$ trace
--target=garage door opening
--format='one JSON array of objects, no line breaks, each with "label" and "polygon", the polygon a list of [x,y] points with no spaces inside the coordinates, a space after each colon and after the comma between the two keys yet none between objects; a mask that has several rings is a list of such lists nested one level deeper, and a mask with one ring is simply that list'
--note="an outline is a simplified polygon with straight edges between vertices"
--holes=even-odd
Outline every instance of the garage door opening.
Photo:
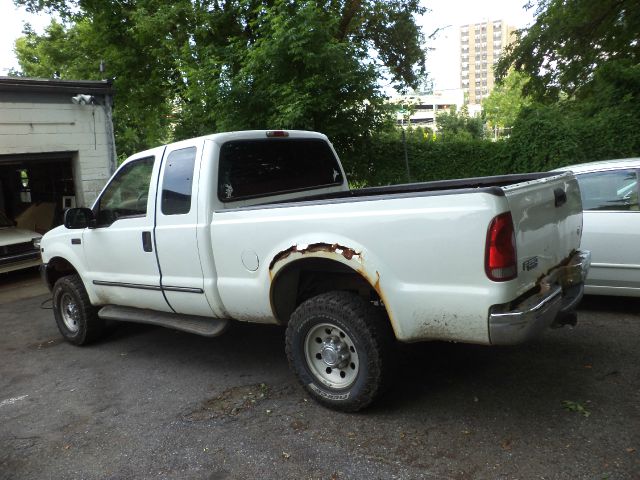
[{"label": "garage door opening", "polygon": [[72,153],[67,152],[63,153],[56,152],[51,154],[27,155],[0,155],[0,211],[5,212],[6,216],[15,222],[19,228],[35,231],[42,234],[56,226],[62,224],[64,210],[75,205],[75,187],[73,178],[72,159]]}]

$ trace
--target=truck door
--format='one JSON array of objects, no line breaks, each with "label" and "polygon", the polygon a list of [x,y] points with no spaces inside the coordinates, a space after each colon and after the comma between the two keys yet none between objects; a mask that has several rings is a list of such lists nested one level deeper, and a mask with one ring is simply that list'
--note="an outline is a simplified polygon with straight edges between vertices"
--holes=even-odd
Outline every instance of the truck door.
[{"label": "truck door", "polygon": [[209,222],[198,211],[197,192],[203,141],[188,140],[167,147],[160,172],[159,191],[156,202],[156,215],[155,238],[163,292],[174,311],[178,313],[205,316],[215,316],[205,294],[204,278],[198,246],[198,236],[206,235]]},{"label": "truck door", "polygon": [[94,213],[96,217],[96,229],[84,229],[82,236],[83,248],[88,268],[86,275],[93,284],[96,292],[103,304],[111,304],[164,311],[171,311],[161,291],[159,270],[152,240],[154,221],[153,209],[156,192],[156,184],[150,180],[157,177],[164,146],[143,154],[122,166],[111,180],[94,206]]}]

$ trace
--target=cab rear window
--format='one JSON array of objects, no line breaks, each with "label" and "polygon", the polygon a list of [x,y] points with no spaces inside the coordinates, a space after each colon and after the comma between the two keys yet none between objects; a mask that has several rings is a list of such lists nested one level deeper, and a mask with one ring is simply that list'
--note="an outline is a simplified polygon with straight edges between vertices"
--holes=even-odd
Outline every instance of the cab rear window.
[{"label": "cab rear window", "polygon": [[230,141],[223,144],[220,153],[218,189],[218,196],[221,201],[226,202],[243,199],[254,198],[337,185],[344,181],[336,158],[327,142],[320,139],[287,139],[246,140]]}]

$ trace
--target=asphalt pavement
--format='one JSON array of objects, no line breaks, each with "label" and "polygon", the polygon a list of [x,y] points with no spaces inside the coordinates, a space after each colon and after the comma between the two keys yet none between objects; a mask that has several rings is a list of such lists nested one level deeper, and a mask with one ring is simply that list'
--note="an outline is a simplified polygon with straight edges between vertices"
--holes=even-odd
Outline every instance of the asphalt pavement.
[{"label": "asphalt pavement", "polygon": [[301,390],[288,368],[284,352],[284,330],[279,327],[239,324],[219,338],[205,338],[156,327],[120,323],[101,343],[79,348],[61,341],[47,298],[34,271],[0,278],[0,468],[0,479],[408,479],[640,479],[640,300],[591,296],[581,306],[577,328],[548,331],[539,341],[515,347],[489,347],[444,343],[413,344],[403,348],[394,387],[371,408],[357,414],[335,413],[316,404]]}]

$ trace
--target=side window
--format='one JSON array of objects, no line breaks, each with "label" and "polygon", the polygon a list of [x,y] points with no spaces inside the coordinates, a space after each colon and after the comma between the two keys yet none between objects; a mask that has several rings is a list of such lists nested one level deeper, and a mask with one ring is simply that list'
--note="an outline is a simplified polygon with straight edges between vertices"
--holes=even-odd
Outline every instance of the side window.
[{"label": "side window", "polygon": [[163,176],[161,210],[164,215],[172,215],[189,213],[191,206],[192,187],[196,152],[196,147],[190,147],[171,152],[168,157]]},{"label": "side window", "polygon": [[131,162],[121,169],[111,181],[103,193],[97,206],[96,218],[98,226],[104,226],[109,225],[119,218],[146,215],[147,211],[147,201],[150,181],[155,157],[149,157]]},{"label": "side window", "polygon": [[621,170],[617,171],[612,171],[592,173],[577,175],[578,182],[579,182],[584,210],[617,210],[622,211],[635,210],[639,210],[638,199],[638,176],[636,170]]}]

